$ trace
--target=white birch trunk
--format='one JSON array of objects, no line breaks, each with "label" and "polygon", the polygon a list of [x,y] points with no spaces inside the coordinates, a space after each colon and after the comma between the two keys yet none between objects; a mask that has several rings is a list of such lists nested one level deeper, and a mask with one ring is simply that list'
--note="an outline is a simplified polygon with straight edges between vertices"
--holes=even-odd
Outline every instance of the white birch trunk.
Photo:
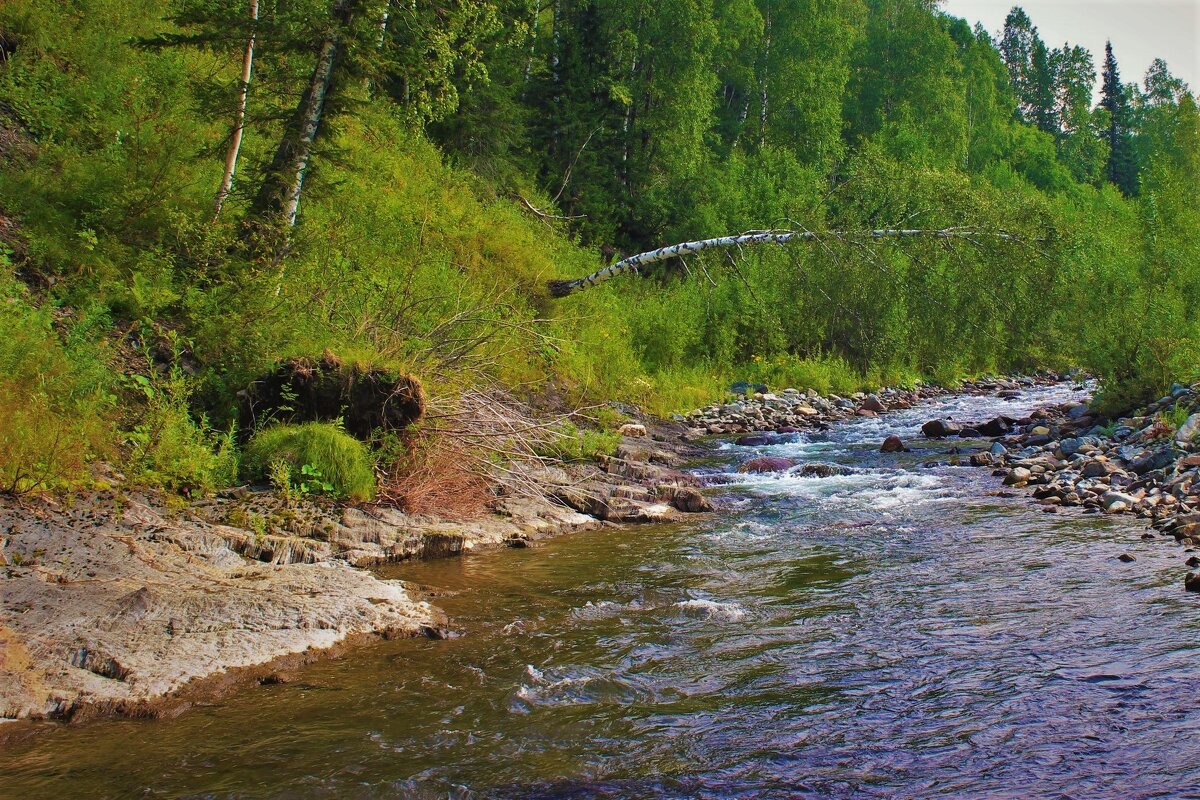
[{"label": "white birch trunk", "polygon": [[765,146],[769,113],[769,80],[772,19],[770,6],[768,4],[765,22],[762,73],[760,79],[760,118],[759,147]]},{"label": "white birch trunk", "polygon": [[332,76],[338,44],[333,38],[324,41],[308,90],[302,124],[290,170],[291,178],[282,208],[284,218],[289,228],[295,226],[305,175],[323,112],[325,99]]},{"label": "white birch trunk", "polygon": [[684,256],[715,248],[730,248],[759,244],[784,244],[795,241],[903,238],[915,238],[966,239],[985,236],[1013,241],[1016,237],[1000,232],[990,232],[967,228],[949,228],[937,230],[917,229],[882,229],[854,232],[821,232],[789,230],[752,232],[735,235],[675,244],[632,256],[581,278],[565,281],[553,281],[548,284],[551,297],[561,298],[627,273],[636,272],[643,267],[679,256]]},{"label": "white birch trunk", "polygon": [[[225,202],[231,191],[244,130],[249,87],[251,81],[256,40],[256,34],[252,31],[244,52],[239,99],[235,115],[230,144],[227,153],[223,179],[214,201],[214,221],[219,215]],[[259,0],[250,0],[250,14],[252,23],[257,23],[259,15]]]},{"label": "white birch trunk", "polygon": [[531,75],[533,61],[536,54],[537,42],[539,30],[539,22],[542,9],[541,0],[536,1],[532,21],[529,53],[524,70],[523,79],[523,92],[527,90]]}]

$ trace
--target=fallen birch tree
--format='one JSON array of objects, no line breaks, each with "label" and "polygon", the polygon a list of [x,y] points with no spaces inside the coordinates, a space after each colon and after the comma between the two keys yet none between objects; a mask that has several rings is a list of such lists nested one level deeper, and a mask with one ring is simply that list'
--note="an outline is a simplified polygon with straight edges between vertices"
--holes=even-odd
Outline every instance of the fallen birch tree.
[{"label": "fallen birch tree", "polygon": [[692,241],[666,246],[626,258],[583,277],[571,280],[557,280],[549,282],[548,287],[551,296],[557,298],[565,297],[627,273],[636,273],[646,266],[678,257],[682,257],[717,248],[739,248],[746,245],[769,244],[783,245],[790,242],[801,241],[921,238],[946,239],[974,239],[987,237],[1020,242],[1019,238],[1005,232],[963,227],[938,229],[912,229],[890,228],[849,232],[841,231],[777,230],[748,232],[736,235]]}]

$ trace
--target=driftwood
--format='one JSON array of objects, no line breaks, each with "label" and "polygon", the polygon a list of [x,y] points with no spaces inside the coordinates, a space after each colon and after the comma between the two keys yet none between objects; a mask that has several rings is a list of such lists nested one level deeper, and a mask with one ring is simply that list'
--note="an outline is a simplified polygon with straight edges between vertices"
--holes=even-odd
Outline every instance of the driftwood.
[{"label": "driftwood", "polygon": [[318,361],[301,358],[290,359],[254,382],[239,395],[239,428],[245,438],[268,423],[292,423],[341,420],[346,431],[357,438],[367,440],[380,431],[398,431],[417,421],[425,412],[426,400],[421,384],[415,377],[379,369],[344,364],[329,352]]},{"label": "driftwood", "polygon": [[561,298],[627,273],[636,273],[643,267],[676,257],[689,255],[716,248],[738,248],[746,245],[767,244],[781,245],[797,241],[845,240],[904,238],[971,239],[986,237],[1017,241],[1016,237],[1003,232],[958,227],[933,230],[890,228],[852,232],[793,230],[754,231],[736,235],[687,242],[666,246],[626,258],[583,277],[571,280],[557,280],[549,282],[548,287],[551,297]]}]

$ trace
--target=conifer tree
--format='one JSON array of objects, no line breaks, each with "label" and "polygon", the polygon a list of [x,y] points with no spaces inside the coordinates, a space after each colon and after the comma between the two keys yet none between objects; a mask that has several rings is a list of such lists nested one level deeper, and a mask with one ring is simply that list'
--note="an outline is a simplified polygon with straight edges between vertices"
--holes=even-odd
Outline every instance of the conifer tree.
[{"label": "conifer tree", "polygon": [[1109,155],[1106,172],[1107,179],[1128,196],[1136,195],[1138,187],[1137,165],[1131,128],[1131,114],[1126,90],[1120,79],[1119,70],[1110,41],[1106,43],[1101,105],[1109,114],[1109,123],[1105,137],[1109,146]]}]

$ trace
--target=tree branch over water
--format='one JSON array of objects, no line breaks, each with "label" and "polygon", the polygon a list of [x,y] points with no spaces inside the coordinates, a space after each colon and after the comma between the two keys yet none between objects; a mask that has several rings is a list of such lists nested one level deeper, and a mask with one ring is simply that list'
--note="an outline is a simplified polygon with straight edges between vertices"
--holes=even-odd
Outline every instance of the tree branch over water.
[{"label": "tree branch over water", "polygon": [[714,248],[739,248],[745,245],[768,244],[782,245],[797,241],[857,241],[878,239],[926,238],[947,240],[962,239],[973,241],[984,237],[1016,242],[1025,240],[1006,232],[969,227],[952,227],[939,229],[918,229],[888,228],[858,231],[831,231],[819,232],[794,229],[751,231],[736,235],[678,243],[632,256],[577,279],[550,281],[548,287],[551,297],[561,298],[631,272],[635,273],[652,264]]}]

